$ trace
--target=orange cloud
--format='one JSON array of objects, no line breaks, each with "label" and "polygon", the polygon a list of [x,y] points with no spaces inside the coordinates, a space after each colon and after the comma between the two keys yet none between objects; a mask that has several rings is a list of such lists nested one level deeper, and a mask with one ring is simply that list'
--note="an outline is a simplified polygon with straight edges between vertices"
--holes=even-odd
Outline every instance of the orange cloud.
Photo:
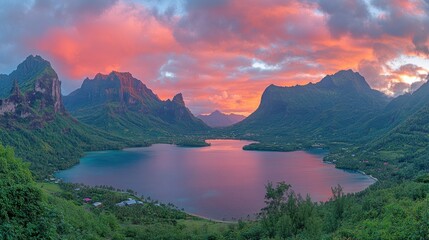
[{"label": "orange cloud", "polygon": [[109,72],[113,70],[124,71],[137,70],[139,73],[144,72],[146,78],[156,78],[156,69],[166,58],[165,53],[173,51],[177,46],[173,37],[170,29],[164,26],[152,16],[142,7],[130,6],[120,2],[100,15],[90,19],[85,19],[81,21],[77,21],[76,24],[68,27],[55,28],[48,31],[46,35],[41,38],[37,41],[37,48],[46,53],[53,58],[56,63],[58,62],[62,72],[72,79],[80,79],[88,76],[92,76],[99,72]]},{"label": "orange cloud", "polygon": [[[325,1],[310,4],[302,0],[252,0],[245,3],[239,0],[212,2],[187,0],[184,5],[184,12],[163,16],[140,4],[120,1],[94,15],[75,20],[69,24],[50,28],[37,37],[33,47],[49,57],[65,79],[80,80],[100,72],[108,73],[113,70],[131,72],[156,92],[162,98],[172,97],[176,92],[182,92],[188,105],[194,113],[207,113],[217,109],[227,112],[249,114],[257,108],[263,90],[270,84],[293,85],[319,81],[326,74],[331,74],[342,69],[360,70],[371,85],[388,93],[405,91],[407,87],[411,90],[411,84],[397,84],[410,82],[416,71],[400,72],[388,63],[403,55],[416,55],[415,37],[412,31],[389,31],[389,19],[396,19],[395,10],[383,9],[384,15],[374,23],[375,28],[365,26],[375,20],[369,17],[368,9],[360,5],[359,11],[350,15],[364,18],[359,26],[353,19],[346,19],[341,23],[342,10]],[[396,1],[401,3],[405,12],[415,11],[416,5],[409,1]],[[419,38],[420,49],[424,49],[426,43]],[[419,69],[419,77],[425,69]],[[415,18],[407,19],[411,24]]]}]

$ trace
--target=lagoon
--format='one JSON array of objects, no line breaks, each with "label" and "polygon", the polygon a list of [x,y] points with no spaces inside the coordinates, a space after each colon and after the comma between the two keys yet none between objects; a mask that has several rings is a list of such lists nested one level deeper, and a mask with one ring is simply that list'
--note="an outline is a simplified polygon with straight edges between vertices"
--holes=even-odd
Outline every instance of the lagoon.
[{"label": "lagoon", "polygon": [[292,185],[294,191],[304,196],[309,193],[314,201],[327,201],[331,196],[331,187],[340,184],[345,192],[357,192],[363,190],[373,183],[374,179],[359,173],[336,169],[334,165],[322,162],[323,157],[327,152],[321,149],[306,151],[282,152],[254,151],[245,151],[241,148],[251,142],[238,140],[207,140],[212,146],[199,148],[190,148],[164,144],[156,144],[149,147],[139,148],[132,148],[119,151],[111,151],[89,152],[81,159],[79,164],[69,169],[59,172],[55,175],[67,182],[82,183],[93,186],[102,185],[108,185],[122,189],[131,189],[142,195],[151,197],[165,203],[172,203],[188,212],[209,218],[221,220],[230,220],[254,215],[264,206],[265,184],[269,181],[275,182],[284,181]]}]

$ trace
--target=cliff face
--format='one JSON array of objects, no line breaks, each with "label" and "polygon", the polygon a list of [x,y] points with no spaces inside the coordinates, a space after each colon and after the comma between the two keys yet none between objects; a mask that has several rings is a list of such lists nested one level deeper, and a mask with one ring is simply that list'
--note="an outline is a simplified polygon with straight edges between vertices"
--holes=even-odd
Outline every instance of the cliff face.
[{"label": "cliff face", "polygon": [[68,110],[72,113],[78,109],[114,103],[133,110],[141,112],[149,112],[152,107],[162,104],[162,101],[144,84],[129,73],[122,73],[114,71],[107,75],[101,74],[97,74],[94,79],[85,79],[81,87],[64,98]]},{"label": "cliff face", "polygon": [[150,89],[139,80],[133,77],[130,73],[114,71],[106,75],[98,73],[93,79],[86,78],[81,87],[63,98],[67,110],[75,117],[79,120],[85,123],[99,128],[128,136],[133,133],[136,137],[144,136],[149,137],[156,137],[174,134],[192,133],[198,131],[208,130],[208,128],[203,122],[195,117],[185,105],[182,94],[177,94],[173,99],[163,101]]},{"label": "cliff face", "polygon": [[[62,104],[61,93],[61,83],[58,78],[58,77],[55,72],[55,75],[53,76],[46,75],[36,80],[34,89],[34,93],[30,93],[30,95],[39,96],[40,96],[45,100],[47,104],[45,107],[52,107],[54,112],[56,113],[61,111],[64,109]],[[38,100],[37,96],[35,99],[32,99],[33,101]]]},{"label": "cliff face", "polygon": [[49,62],[38,56],[30,55],[24,62],[19,65],[15,71],[8,75],[2,75],[0,82],[0,94],[2,98],[0,101],[0,116],[7,116],[12,117],[27,118],[31,117],[35,118],[43,116],[51,116],[57,113],[63,113],[64,111],[61,94],[61,83],[56,73],[52,68]]}]

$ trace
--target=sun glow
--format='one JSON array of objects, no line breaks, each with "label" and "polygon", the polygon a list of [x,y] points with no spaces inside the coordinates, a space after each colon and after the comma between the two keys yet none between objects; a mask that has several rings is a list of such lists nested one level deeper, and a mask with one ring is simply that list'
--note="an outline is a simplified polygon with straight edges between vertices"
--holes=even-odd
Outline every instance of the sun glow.
[{"label": "sun glow", "polygon": [[410,85],[416,82],[418,82],[422,80],[417,76],[401,75],[400,76],[401,82],[402,82],[406,83]]}]

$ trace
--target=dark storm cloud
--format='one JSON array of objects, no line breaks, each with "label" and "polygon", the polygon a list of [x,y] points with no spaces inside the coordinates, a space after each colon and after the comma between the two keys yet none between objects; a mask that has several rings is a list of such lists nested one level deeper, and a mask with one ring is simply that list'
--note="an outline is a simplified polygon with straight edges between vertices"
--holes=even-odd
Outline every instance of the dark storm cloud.
[{"label": "dark storm cloud", "polygon": [[417,52],[428,55],[429,49],[427,44],[429,33],[429,0],[419,0],[415,1],[407,0],[374,0],[370,1],[370,6],[366,1],[360,0],[318,0],[313,2],[317,2],[321,11],[327,14],[327,23],[331,33],[335,37],[339,37],[347,34],[356,37],[369,37],[375,40],[379,39],[386,35],[397,37],[409,37],[412,41]]},{"label": "dark storm cloud", "polygon": [[354,36],[359,36],[365,34],[373,35],[377,34],[376,26],[371,24],[371,19],[369,10],[367,6],[364,1],[354,0],[319,0],[318,3],[321,10],[329,15],[327,23],[332,34],[337,37],[341,36],[344,34],[351,34]]}]

